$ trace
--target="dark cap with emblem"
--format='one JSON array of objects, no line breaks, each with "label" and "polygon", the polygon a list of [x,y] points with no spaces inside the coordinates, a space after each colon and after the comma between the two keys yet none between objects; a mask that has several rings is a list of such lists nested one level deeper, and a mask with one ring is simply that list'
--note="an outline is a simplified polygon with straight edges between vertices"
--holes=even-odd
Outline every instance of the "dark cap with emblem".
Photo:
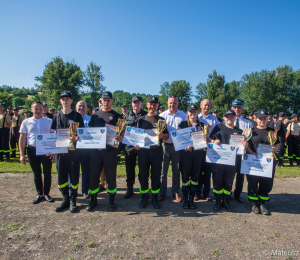
[{"label": "dark cap with emblem", "polygon": [[197,106],[193,104],[190,104],[187,109],[188,112],[189,110],[189,112],[193,110],[198,110]]},{"label": "dark cap with emblem", "polygon": [[161,105],[157,108],[160,109],[164,109],[164,106]]},{"label": "dark cap with emblem", "polygon": [[126,107],[127,109],[127,105],[125,104],[124,103],[121,107],[121,108]]},{"label": "dark cap with emblem", "polygon": [[232,103],[232,107],[237,106],[244,106],[244,102],[243,101],[239,99],[235,99]]},{"label": "dark cap with emblem", "polygon": [[258,118],[267,117],[267,113],[265,109],[260,109],[256,111],[256,117]]},{"label": "dark cap with emblem", "polygon": [[112,93],[109,91],[104,91],[106,92],[102,92],[101,99],[107,98],[112,99]]},{"label": "dark cap with emblem", "polygon": [[91,110],[93,111],[99,111],[99,107],[96,107]]},{"label": "dark cap with emblem", "polygon": [[294,113],[295,114],[292,114],[291,118],[298,118],[298,114]]},{"label": "dark cap with emblem", "polygon": [[14,107],[13,110],[20,110],[16,107]]},{"label": "dark cap with emblem", "polygon": [[132,102],[138,101],[142,101],[140,97],[139,96],[135,96],[132,98]]},{"label": "dark cap with emblem", "polygon": [[279,117],[285,117],[286,116],[285,112],[280,112],[279,115]]},{"label": "dark cap with emblem", "polygon": [[25,110],[24,113],[29,113],[29,111],[27,110]]},{"label": "dark cap with emblem", "polygon": [[273,118],[278,118],[278,116],[279,115],[275,114],[274,113]]},{"label": "dark cap with emblem", "polygon": [[225,111],[223,116],[225,117],[229,115],[233,115],[236,116],[236,115],[235,111],[234,111],[230,109],[230,110]]},{"label": "dark cap with emblem", "polygon": [[273,115],[269,112],[267,112],[268,117],[269,115]]},{"label": "dark cap with emblem", "polygon": [[47,106],[47,103],[42,103],[43,106]]},{"label": "dark cap with emblem", "polygon": [[9,106],[6,108],[11,109],[12,109],[12,106]]},{"label": "dark cap with emblem", "polygon": [[214,110],[213,113],[218,113],[218,110]]},{"label": "dark cap with emblem", "polygon": [[[68,97],[72,99],[72,97],[70,93],[68,92],[64,92],[60,94],[60,98],[64,97]],[[43,103],[43,105],[44,105],[44,104]]]},{"label": "dark cap with emblem", "polygon": [[2,103],[0,103],[0,106],[4,106],[4,104]]},{"label": "dark cap with emblem", "polygon": [[153,102],[158,103],[158,98],[154,96],[152,96],[148,98],[148,103],[149,103]]},{"label": "dark cap with emblem", "polygon": [[48,109],[52,111],[53,110],[54,111],[56,109],[52,108],[50,108]]}]

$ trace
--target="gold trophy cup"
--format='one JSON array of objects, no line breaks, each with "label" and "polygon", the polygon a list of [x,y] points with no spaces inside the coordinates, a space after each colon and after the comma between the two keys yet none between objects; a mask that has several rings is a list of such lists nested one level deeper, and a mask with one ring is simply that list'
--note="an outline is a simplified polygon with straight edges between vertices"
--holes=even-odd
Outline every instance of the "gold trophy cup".
[{"label": "gold trophy cup", "polygon": [[[69,129],[70,133],[70,136],[73,137],[77,136],[77,128],[79,127],[79,123],[71,122],[70,125]],[[73,142],[70,142],[70,144],[68,150],[75,150],[75,146]]]},{"label": "gold trophy cup", "polygon": [[[211,125],[207,124],[208,125],[204,125],[203,130],[203,134],[206,140],[207,140],[207,138],[211,129]],[[206,151],[208,149],[204,148],[203,151]]]},{"label": "gold trophy cup", "polygon": [[167,128],[167,124],[165,120],[161,119],[159,119],[157,123],[157,130],[160,134],[161,133]]},{"label": "gold trophy cup", "polygon": [[[121,119],[119,118],[116,125],[117,129],[117,135],[121,135],[121,133],[125,130],[127,121],[123,119]],[[119,144],[118,140],[117,142],[116,140],[114,143],[114,146],[118,146]]]},{"label": "gold trophy cup", "polygon": [[[268,134],[268,140],[271,145],[274,146],[275,142],[276,144],[277,138],[277,131],[269,131]],[[275,158],[274,154],[275,155],[273,151],[273,158],[274,156]]]},{"label": "gold trophy cup", "polygon": [[[243,131],[242,135],[244,136],[244,140],[247,142],[251,137],[252,136],[252,132],[253,130],[249,128],[245,128]],[[244,149],[244,155],[246,152],[245,147]]]}]

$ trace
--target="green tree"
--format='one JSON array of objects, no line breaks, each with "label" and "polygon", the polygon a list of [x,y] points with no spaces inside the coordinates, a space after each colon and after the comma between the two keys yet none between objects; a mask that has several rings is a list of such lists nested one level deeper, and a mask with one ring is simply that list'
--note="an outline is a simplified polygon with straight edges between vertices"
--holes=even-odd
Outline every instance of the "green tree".
[{"label": "green tree", "polygon": [[18,108],[24,105],[25,105],[25,99],[20,97],[14,97],[13,100],[13,105],[14,107],[18,107]]},{"label": "green tree", "polygon": [[52,61],[45,65],[45,68],[42,76],[35,77],[35,80],[40,82],[40,85],[37,84],[36,87],[41,90],[46,97],[46,101],[48,105],[57,109],[60,107],[60,103],[59,98],[60,94],[64,91],[70,92],[74,101],[72,105],[73,109],[75,107],[76,103],[80,98],[79,92],[82,86],[83,82],[83,74],[79,66],[72,62],[64,62],[62,58],[56,56]]},{"label": "green tree", "polygon": [[4,104],[6,108],[11,105],[12,105],[12,97],[13,96],[9,95],[9,93],[5,91],[2,93],[0,93],[0,102]]}]

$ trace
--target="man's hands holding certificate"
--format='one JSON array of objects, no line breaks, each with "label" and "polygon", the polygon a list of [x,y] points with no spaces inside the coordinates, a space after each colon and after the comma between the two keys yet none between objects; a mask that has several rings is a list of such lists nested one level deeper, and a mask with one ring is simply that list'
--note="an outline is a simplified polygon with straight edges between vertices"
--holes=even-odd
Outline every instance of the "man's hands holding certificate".
[{"label": "man's hands holding certificate", "polygon": [[70,142],[75,143],[79,140],[79,137],[77,136],[70,137],[72,136],[69,137]]},{"label": "man's hands holding certificate", "polygon": [[[113,138],[117,141],[120,142],[122,142],[123,138],[123,136],[121,135],[117,135]],[[124,136],[124,131],[123,134]]]}]

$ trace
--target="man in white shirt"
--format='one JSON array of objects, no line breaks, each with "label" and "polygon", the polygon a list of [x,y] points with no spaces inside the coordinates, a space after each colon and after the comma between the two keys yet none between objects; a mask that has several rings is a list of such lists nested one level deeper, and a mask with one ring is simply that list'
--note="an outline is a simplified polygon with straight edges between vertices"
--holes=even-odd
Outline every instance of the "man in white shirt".
[{"label": "man in white shirt", "polygon": [[[170,134],[168,140],[164,140],[162,145],[163,151],[163,161],[162,166],[161,179],[160,194],[158,200],[160,202],[164,200],[167,192],[167,175],[170,162],[172,160],[172,191],[173,197],[179,202],[183,201],[179,195],[180,183],[180,171],[179,169],[180,153],[178,150],[176,153]],[[178,97],[174,96],[170,96],[168,99],[168,107],[169,109],[158,115],[166,119],[167,124],[167,128],[169,133],[178,129],[179,124],[183,121],[187,120],[186,114],[178,109],[179,102],[178,101]]]},{"label": "man in white shirt", "polygon": [[[210,163],[205,162],[206,158],[206,152],[203,152],[202,164],[199,177],[198,186],[194,200],[199,200],[201,195],[201,191],[203,187],[203,189],[202,194],[203,192],[203,198],[207,201],[212,201],[211,197],[209,195],[210,190],[211,172],[211,167]],[[200,102],[201,113],[198,115],[199,121],[207,125],[207,124],[211,126],[211,128],[210,133],[214,128],[214,127],[220,123],[218,119],[213,115],[209,113],[211,107],[211,103],[209,99],[205,99]]]},{"label": "man in white shirt", "polygon": [[[44,117],[43,114],[43,105],[40,101],[36,101],[31,104],[31,111],[33,112],[33,116],[24,120],[20,128],[20,138],[19,142],[20,152],[20,161],[22,164],[26,164],[25,147],[26,139],[27,137],[28,151],[28,160],[34,175],[34,180],[38,196],[33,200],[33,204],[37,204],[44,198],[49,202],[54,202],[54,201],[49,194],[51,186],[51,175],[52,161],[54,161],[54,155],[36,155],[36,134],[45,134],[50,133],[50,129],[52,120]],[[43,184],[42,177],[42,173],[41,164],[43,165],[44,182]]]},{"label": "man in white shirt", "polygon": [[[252,121],[247,119],[242,116],[244,109],[243,107],[244,103],[243,101],[239,99],[235,99],[232,104],[232,110],[234,110],[236,114],[236,117],[235,126],[243,130],[246,128],[250,128],[251,129],[253,128]],[[236,161],[237,167],[236,183],[235,186],[234,197],[239,203],[243,203],[243,199],[239,196],[242,192],[244,180],[244,174],[240,174],[241,164],[241,155],[237,155]]]}]

